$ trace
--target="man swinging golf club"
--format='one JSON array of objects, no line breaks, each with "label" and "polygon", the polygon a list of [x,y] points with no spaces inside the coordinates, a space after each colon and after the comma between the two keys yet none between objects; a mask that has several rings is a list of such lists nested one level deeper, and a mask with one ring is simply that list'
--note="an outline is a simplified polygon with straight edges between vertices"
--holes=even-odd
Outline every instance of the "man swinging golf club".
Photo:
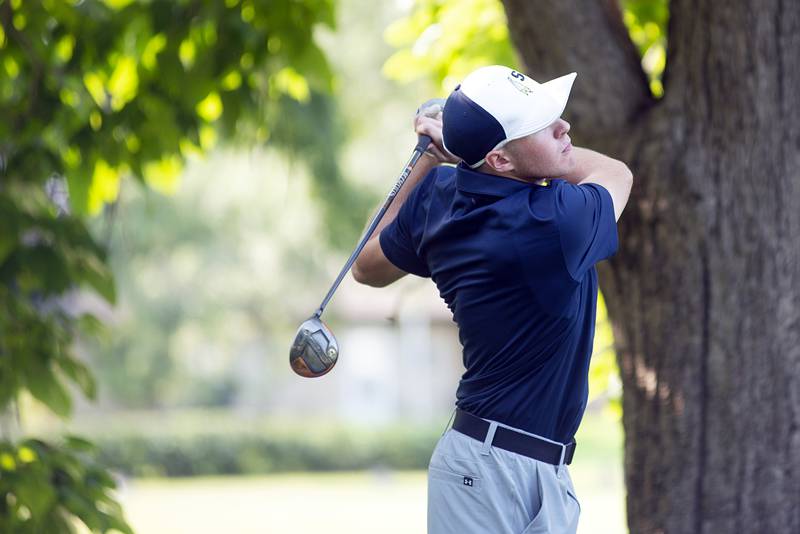
[{"label": "man swinging golf club", "polygon": [[[626,164],[587,149],[572,147],[568,133],[571,125],[561,119],[576,73],[541,84],[505,66],[488,66],[472,72],[448,97],[441,118],[416,117],[416,132],[429,135],[433,142],[367,243],[352,269],[357,282],[383,287],[409,273],[432,278],[458,324],[465,371],[458,386],[454,421],[435,447],[428,471],[428,533],[505,533],[576,533],[580,508],[567,467],[576,451],[574,438],[587,403],[589,361],[593,342],[597,292],[596,263],[612,255],[618,249],[616,223],[628,199],[633,177]],[[459,162],[455,167],[437,164]]]}]

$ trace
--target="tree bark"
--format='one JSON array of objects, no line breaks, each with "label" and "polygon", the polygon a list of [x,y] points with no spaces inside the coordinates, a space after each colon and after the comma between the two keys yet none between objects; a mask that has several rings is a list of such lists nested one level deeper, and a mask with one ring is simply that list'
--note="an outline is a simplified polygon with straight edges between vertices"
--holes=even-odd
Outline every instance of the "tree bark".
[{"label": "tree bark", "polygon": [[800,2],[785,0],[672,0],[664,99],[651,100],[629,43],[618,36],[621,23],[613,2],[504,0],[512,37],[534,79],[576,70],[579,75],[566,115],[577,143],[613,154],[627,162],[636,176],[632,197],[619,223],[620,249],[614,258],[600,266],[600,280],[614,329],[624,388],[625,468],[629,528],[632,533],[800,533],[800,60]]}]

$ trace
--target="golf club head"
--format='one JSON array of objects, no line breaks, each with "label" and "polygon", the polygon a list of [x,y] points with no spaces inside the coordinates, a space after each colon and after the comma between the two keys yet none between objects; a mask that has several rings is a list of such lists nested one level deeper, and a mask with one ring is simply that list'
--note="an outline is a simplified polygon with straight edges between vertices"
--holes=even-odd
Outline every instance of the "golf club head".
[{"label": "golf club head", "polygon": [[337,362],[339,351],[338,343],[329,328],[316,316],[312,316],[300,325],[290,351],[290,367],[299,375],[305,377],[319,377],[329,372]]}]

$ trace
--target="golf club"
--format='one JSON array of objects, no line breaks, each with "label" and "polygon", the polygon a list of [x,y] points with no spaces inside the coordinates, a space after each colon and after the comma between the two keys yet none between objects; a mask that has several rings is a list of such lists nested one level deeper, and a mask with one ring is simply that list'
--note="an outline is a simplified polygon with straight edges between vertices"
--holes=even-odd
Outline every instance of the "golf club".
[{"label": "golf club", "polygon": [[[403,170],[380,209],[373,218],[356,247],[342,269],[317,310],[312,316],[301,324],[291,347],[289,359],[291,368],[299,375],[305,377],[319,377],[329,372],[337,362],[339,353],[338,342],[331,331],[320,318],[329,301],[356,259],[413,169],[415,165],[432,140],[428,135],[419,135],[417,144]],[[443,108],[444,99],[431,99],[420,106],[416,114],[434,118]]]}]

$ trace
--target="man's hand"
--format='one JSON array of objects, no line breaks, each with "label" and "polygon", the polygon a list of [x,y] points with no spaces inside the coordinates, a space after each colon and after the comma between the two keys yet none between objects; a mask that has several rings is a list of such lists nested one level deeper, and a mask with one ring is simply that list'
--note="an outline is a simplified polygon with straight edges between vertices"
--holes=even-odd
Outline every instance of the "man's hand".
[{"label": "man's hand", "polygon": [[415,116],[414,127],[417,134],[424,134],[431,137],[432,142],[424,154],[429,156],[436,160],[437,164],[446,163],[457,164],[460,160],[458,157],[450,153],[444,148],[442,140],[442,114],[441,111],[434,117],[429,117],[422,115]]}]

